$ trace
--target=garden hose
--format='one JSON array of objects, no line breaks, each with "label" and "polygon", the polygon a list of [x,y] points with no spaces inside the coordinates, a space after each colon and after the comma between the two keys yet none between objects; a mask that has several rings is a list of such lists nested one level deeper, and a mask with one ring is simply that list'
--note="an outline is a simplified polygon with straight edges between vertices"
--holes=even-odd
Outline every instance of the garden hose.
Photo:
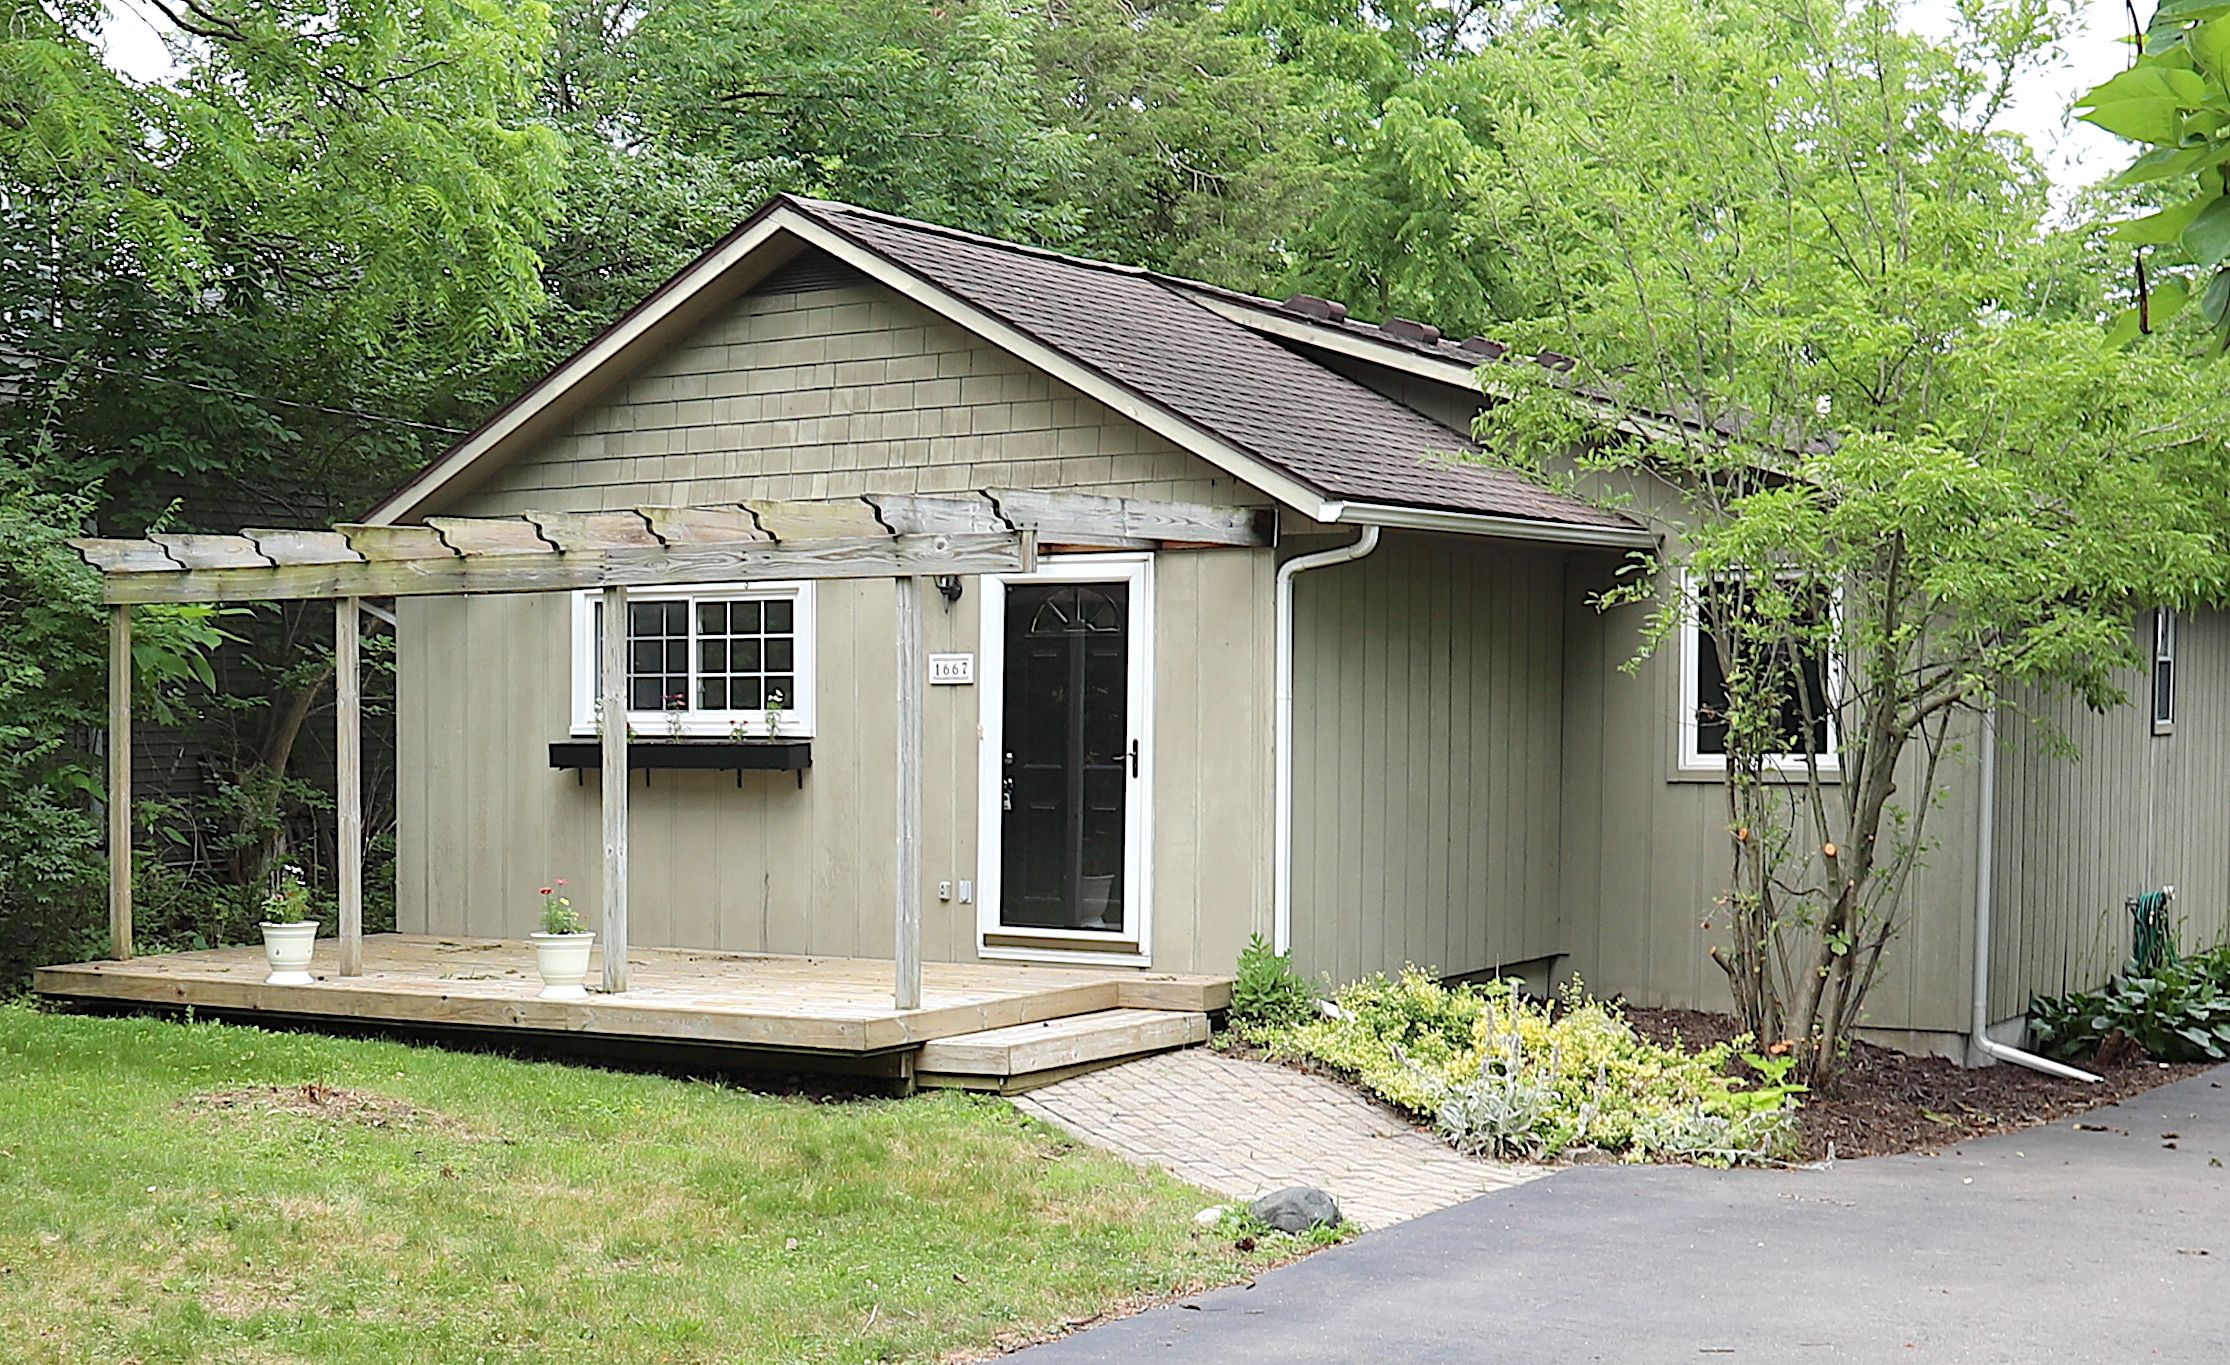
[{"label": "garden hose", "polygon": [[2133,951],[2127,975],[2147,978],[2180,961],[2169,911],[2172,895],[2166,888],[2143,893],[2125,903],[2133,919]]}]

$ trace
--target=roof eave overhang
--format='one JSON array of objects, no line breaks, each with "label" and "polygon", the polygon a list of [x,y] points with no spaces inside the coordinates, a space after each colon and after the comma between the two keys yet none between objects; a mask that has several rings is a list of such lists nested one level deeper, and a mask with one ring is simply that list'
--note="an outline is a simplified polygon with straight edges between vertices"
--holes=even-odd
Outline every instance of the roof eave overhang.
[{"label": "roof eave overhang", "polygon": [[1587,525],[1393,504],[1344,500],[1328,502],[1318,520],[1331,523],[1446,532],[1484,537],[1596,549],[1655,549],[1659,543],[1657,535],[1644,527]]}]

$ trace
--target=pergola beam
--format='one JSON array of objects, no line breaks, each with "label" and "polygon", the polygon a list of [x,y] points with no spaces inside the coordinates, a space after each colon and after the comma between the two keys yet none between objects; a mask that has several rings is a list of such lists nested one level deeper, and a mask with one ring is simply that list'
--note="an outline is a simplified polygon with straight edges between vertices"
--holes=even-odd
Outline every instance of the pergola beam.
[{"label": "pergola beam", "polygon": [[[836,539],[785,544],[754,542],[572,552],[520,550],[514,542],[498,549],[442,557],[300,565],[105,573],[104,590],[109,603],[220,603],[316,599],[537,592],[740,581],[1022,572],[1019,538],[1013,533]],[[110,542],[72,541],[88,560],[105,569]]]},{"label": "pergola beam", "polygon": [[534,511],[515,517],[431,518],[426,526],[338,526],[329,531],[251,529],[239,535],[163,534],[139,540],[84,538],[70,542],[102,574],[109,603],[235,602],[552,591],[748,580],[940,576],[1024,571],[1018,536],[1031,531],[1040,545],[1264,547],[1274,542],[1274,517],[1264,509],[1157,501],[1086,493],[999,489],[950,495],[881,495],[818,501],[759,501],[703,507],[646,507],[589,513]]}]

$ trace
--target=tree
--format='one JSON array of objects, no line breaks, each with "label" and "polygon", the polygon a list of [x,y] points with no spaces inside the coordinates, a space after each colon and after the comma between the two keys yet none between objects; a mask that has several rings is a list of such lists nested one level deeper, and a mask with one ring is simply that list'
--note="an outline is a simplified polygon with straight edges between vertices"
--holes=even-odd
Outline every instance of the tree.
[{"label": "tree", "polygon": [[[2070,274],[2042,228],[2043,182],[2024,146],[1989,129],[2014,75],[2052,35],[2044,8],[2026,0],[1969,9],[1955,39],[1937,44],[1899,31],[1892,7],[1863,0],[1637,0],[1599,23],[1523,23],[1479,56],[1492,133],[1465,170],[1479,203],[1476,235],[1508,243],[1521,342],[1577,357],[1571,373],[1520,363],[1482,372],[1504,401],[1483,420],[1485,439],[1545,467],[1582,448],[1582,480],[1663,492],[1670,551],[1605,600],[1654,602],[1645,651],[1699,618],[1725,680],[1726,812],[1730,859],[1719,961],[1745,1027],[1796,1052],[1815,1083],[1831,1076],[1901,923],[1905,887],[1930,850],[1928,822],[1967,717],[2037,688],[2105,706],[2121,699],[2115,670],[2136,662],[2131,606],[2218,595],[2223,584],[2224,399],[2183,366],[2115,353],[2094,325],[2095,282]],[[1839,772],[1810,739],[1833,733]]]},{"label": "tree", "polygon": [[22,438],[52,415],[47,474],[68,485],[106,479],[113,498],[101,515],[134,532],[184,492],[189,520],[242,494],[267,519],[293,503],[307,519],[343,513],[423,459],[449,429],[486,405],[487,363],[524,352],[542,306],[538,251],[555,205],[559,140],[531,122],[531,82],[548,35],[546,8],[484,0],[197,0],[156,6],[177,25],[180,74],[170,84],[138,85],[103,66],[94,44],[102,7],[73,1],[14,8],[0,54],[0,313],[15,320],[23,403],[0,402],[0,428]]}]

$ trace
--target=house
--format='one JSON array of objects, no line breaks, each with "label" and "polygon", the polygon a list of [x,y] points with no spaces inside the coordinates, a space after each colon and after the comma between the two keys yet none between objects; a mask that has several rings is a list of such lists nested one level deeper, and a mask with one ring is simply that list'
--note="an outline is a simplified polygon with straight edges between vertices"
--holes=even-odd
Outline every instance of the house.
[{"label": "house", "polygon": [[[1694,635],[1632,669],[1641,612],[1597,612],[1590,599],[1654,534],[1639,522],[1482,459],[1466,433],[1484,401],[1475,372],[1502,348],[1399,320],[1369,326],[1323,299],[1269,300],[816,200],[779,197],[372,511],[370,525],[624,510],[987,492],[1017,522],[1044,490],[1097,497],[1147,523],[1157,507],[1218,509],[1264,528],[1249,543],[1189,544],[1179,532],[1040,536],[1032,572],[949,575],[924,627],[930,664],[922,706],[921,952],[932,963],[1052,964],[1140,976],[1226,973],[1253,933],[1292,947],[1301,970],[1342,980],[1415,962],[1444,974],[1570,977],[1649,1005],[1724,1008],[1708,925],[1727,853],[1718,763],[1700,700],[1714,681]],[[892,956],[895,619],[888,582],[837,578],[636,589],[626,605],[631,765],[629,931],[631,944],[846,959]],[[2160,616],[2156,702],[2099,716],[2059,714],[2085,755],[2065,763],[2026,727],[1953,767],[1939,835],[1866,1021],[1880,1038],[1957,1055],[1973,1027],[1977,909],[1990,908],[1984,1021],[2017,1034],[2029,995],[2099,980],[2126,949],[2125,896],[2173,883],[2198,935],[2217,931],[2230,889],[2230,832],[2211,819],[2230,747],[2230,631],[2220,616]],[[420,935],[519,939],[534,925],[537,886],[566,875],[593,919],[599,819],[597,599],[582,592],[398,600],[398,927]],[[703,757],[727,737],[750,739],[763,771]]]}]

